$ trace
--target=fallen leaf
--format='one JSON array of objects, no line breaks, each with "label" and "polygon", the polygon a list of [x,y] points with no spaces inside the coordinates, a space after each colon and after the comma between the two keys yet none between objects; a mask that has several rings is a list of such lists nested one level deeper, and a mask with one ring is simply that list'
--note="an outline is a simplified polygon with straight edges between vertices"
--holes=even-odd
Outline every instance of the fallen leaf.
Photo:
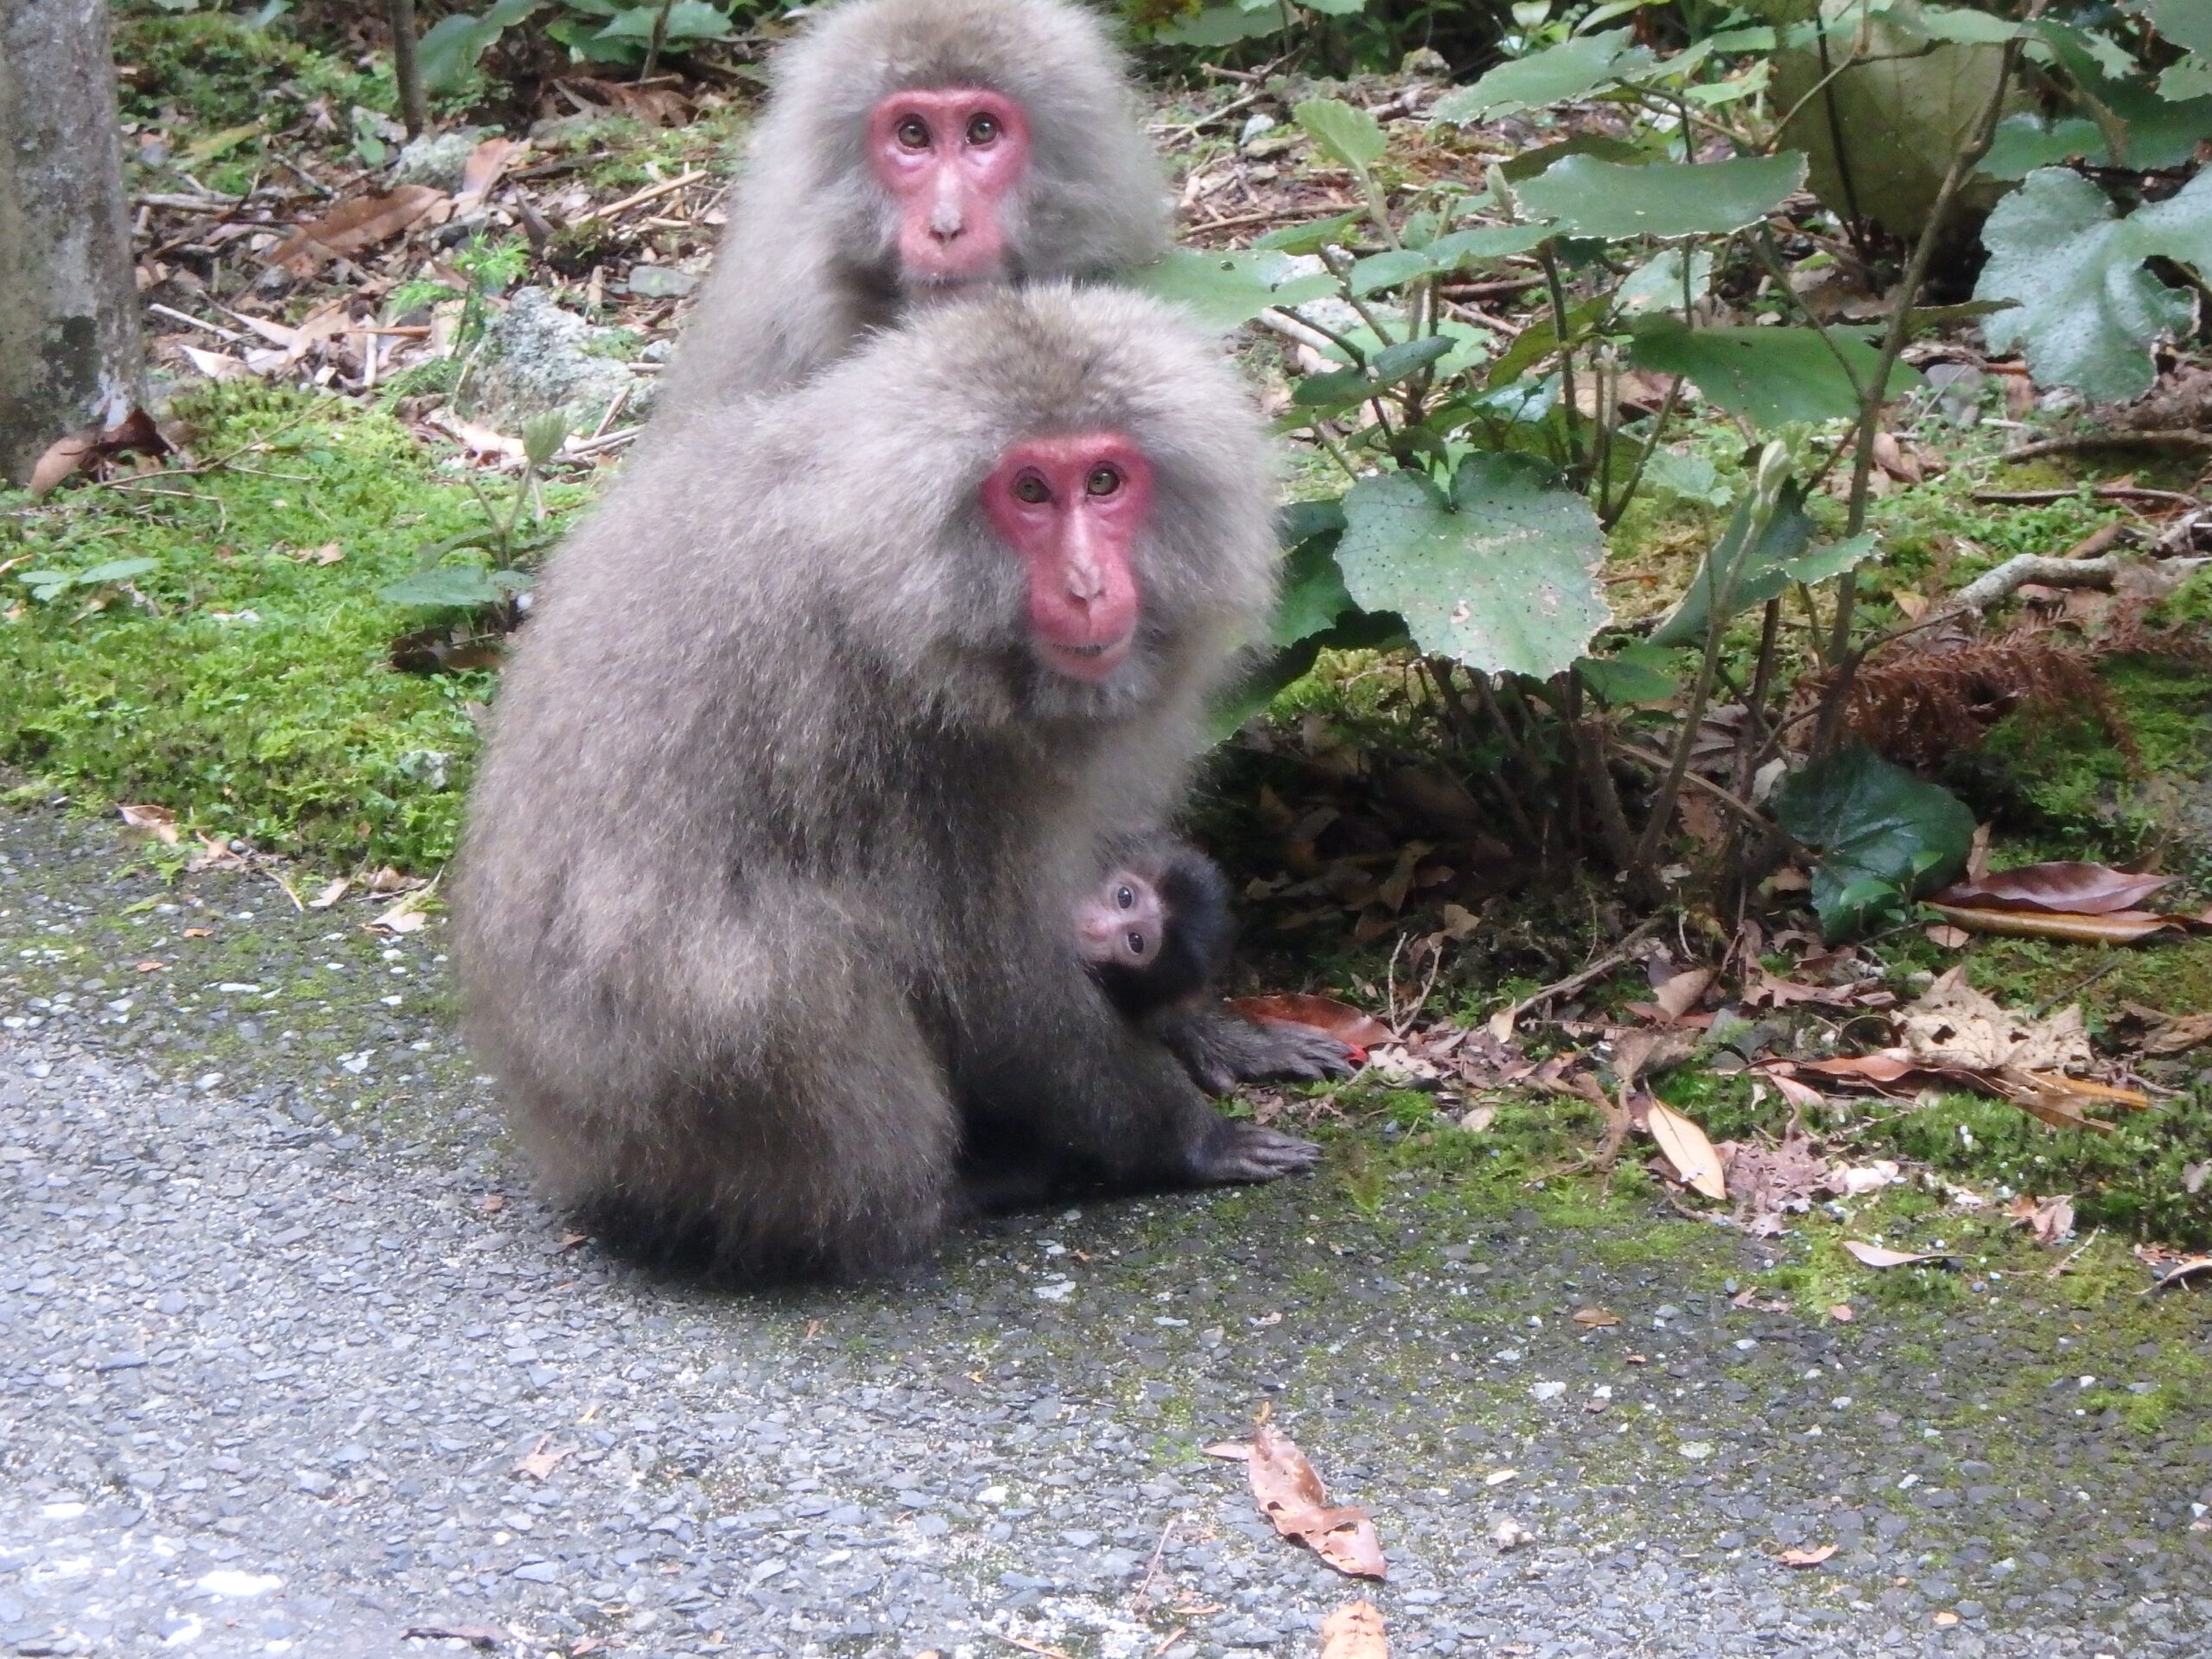
[{"label": "fallen leaf", "polygon": [[1883,1269],[1901,1266],[1949,1262],[1953,1258],[1947,1253],[1915,1253],[1854,1240],[1843,1241],[1842,1248],[1861,1263],[1872,1268]]},{"label": "fallen leaf", "polygon": [[141,454],[158,458],[172,453],[173,448],[149,413],[136,406],[121,421],[104,429],[92,428],[56,441],[35,464],[29,486],[34,497],[42,497],[74,473],[97,471],[101,462],[124,453]]},{"label": "fallen leaf", "polygon": [[2212,1012],[2180,1015],[2170,1020],[2145,1041],[2142,1050],[2145,1054],[2158,1056],[2180,1053],[2212,1039]]},{"label": "fallen leaf", "polygon": [[579,1448],[574,1446],[556,1446],[552,1445],[552,1435],[548,1433],[541,1435],[533,1448],[520,1459],[514,1466],[514,1473],[526,1475],[541,1483],[550,1478],[560,1463]]},{"label": "fallen leaf", "polygon": [[388,194],[358,198],[341,202],[321,218],[303,224],[265,258],[268,264],[283,267],[296,276],[308,276],[330,258],[353,256],[400,234],[448,200],[442,191],[428,185],[401,185]]},{"label": "fallen leaf", "polygon": [[1882,471],[1899,482],[1917,484],[1922,481],[1924,475],[1923,465],[1916,451],[1895,435],[1886,430],[1874,435],[1872,448],[1872,458]]},{"label": "fallen leaf", "polygon": [[1929,1067],[1993,1071],[2008,1066],[2038,1071],[2087,1067],[2091,1058],[2089,1040],[2079,1007],[2069,1007],[2042,1019],[2007,1013],[1986,995],[1964,982],[1962,969],[1955,969],[1938,978],[1923,995],[1898,1013],[1898,1035],[1916,1060]]},{"label": "fallen leaf", "polygon": [[1252,1446],[1246,1442],[1218,1442],[1203,1448],[1203,1455],[1224,1460],[1247,1461],[1252,1454]]},{"label": "fallen leaf", "polygon": [[327,909],[343,897],[351,886],[346,878],[337,878],[326,884],[313,899],[307,901],[307,907],[315,910]]},{"label": "fallen leaf", "polygon": [[495,137],[480,142],[465,162],[454,204],[455,215],[464,214],[480,204],[516,157],[529,149],[526,142]]},{"label": "fallen leaf", "polygon": [[1946,924],[1929,926],[1924,930],[1925,937],[1942,949],[1959,949],[1969,943],[1972,936],[1967,930],[1954,925]]},{"label": "fallen leaf", "polygon": [[2076,1214],[2069,1194],[2040,1200],[2028,1193],[2017,1196],[2004,1211],[2010,1220],[2030,1228],[2040,1244],[2053,1246],[2073,1231]]},{"label": "fallen leaf", "polygon": [[171,846],[178,844],[179,837],[174,810],[156,804],[124,804],[118,807],[118,813],[128,830]]},{"label": "fallen leaf", "polygon": [[427,893],[409,893],[365,925],[370,930],[403,936],[419,931],[427,924],[428,917],[422,906],[427,902]]},{"label": "fallen leaf", "polygon": [[1792,1568],[1807,1568],[1819,1566],[1826,1561],[1836,1553],[1838,1546],[1832,1542],[1814,1548],[1798,1547],[1784,1549],[1777,1558],[1781,1564]]},{"label": "fallen leaf", "polygon": [[2212,1255],[2186,1257],[2158,1270],[2150,1291],[2171,1286],[2178,1286],[2197,1274],[2212,1269]]},{"label": "fallen leaf", "polygon": [[1930,896],[1931,902],[1946,906],[2088,914],[2101,914],[2139,909],[2143,899],[2177,879],[2171,876],[2125,872],[2096,863],[2060,861],[2020,867],[1950,885]]},{"label": "fallen leaf", "polygon": [[1247,1466],[1255,1503],[1282,1536],[1295,1538],[1309,1546],[1327,1565],[1348,1575],[1384,1579],[1387,1568],[1371,1519],[1360,1508],[1329,1506],[1321,1481],[1303,1453],[1287,1436],[1264,1425],[1255,1432]]},{"label": "fallen leaf", "polygon": [[1621,1090],[1625,1095],[1643,1076],[1662,1074],[1691,1058],[1697,1050],[1694,1033],[1649,1029],[1633,1029],[1619,1033],[1613,1042],[1611,1065]]},{"label": "fallen leaf", "polygon": [[2130,944],[2161,931],[2190,926],[2188,919],[2145,912],[2124,911],[2101,914],[2045,912],[1951,906],[1929,900],[1929,907],[1963,930],[2007,937],[2049,938],[2069,943]]},{"label": "fallen leaf", "polygon": [[1389,1659],[1387,1625],[1382,1614],[1373,1604],[1363,1599],[1344,1605],[1324,1618],[1320,1629],[1319,1659]]},{"label": "fallen leaf", "polygon": [[1576,1324],[1592,1329],[1613,1327],[1621,1325],[1621,1319],[1618,1315],[1606,1309],[1592,1306],[1587,1306],[1575,1310],[1571,1317]]},{"label": "fallen leaf", "polygon": [[187,927],[181,931],[181,937],[188,938],[204,938],[211,937],[213,930],[207,927]]},{"label": "fallen leaf", "polygon": [[1319,1029],[1355,1049],[1363,1049],[1392,1040],[1392,1033],[1383,1024],[1353,1007],[1333,999],[1306,994],[1287,994],[1231,999],[1227,1006],[1238,1015],[1264,1024],[1299,1026]]},{"label": "fallen leaf", "polygon": [[69,476],[85,468],[96,454],[97,433],[87,431],[67,435],[50,445],[35,463],[28,485],[33,498],[42,498]]},{"label": "fallen leaf", "polygon": [[188,861],[186,868],[188,873],[196,874],[209,870],[223,870],[244,868],[246,861],[244,855],[232,849],[226,840],[203,834],[200,835],[200,848]]},{"label": "fallen leaf", "polygon": [[1673,976],[1655,989],[1653,1000],[1669,1023],[1679,1021],[1696,1006],[1715,979],[1717,971],[1710,968],[1692,968]]},{"label": "fallen leaf", "polygon": [[1649,1104],[1648,1128],[1683,1184],[1715,1200],[1724,1200],[1729,1196],[1720,1160],[1703,1130],[1691,1120],[1655,1097]]},{"label": "fallen leaf", "polygon": [[1831,1321],[1840,1323],[1850,1323],[1855,1321],[1855,1312],[1848,1303],[1840,1303],[1830,1306],[1827,1312]]},{"label": "fallen leaf", "polygon": [[175,348],[203,377],[219,381],[239,378],[251,373],[248,365],[238,359],[219,353],[178,342]]},{"label": "fallen leaf", "polygon": [[1501,1552],[1508,1552],[1535,1541],[1535,1534],[1516,1518],[1504,1517],[1491,1529],[1491,1541]]},{"label": "fallen leaf", "polygon": [[149,959],[134,963],[135,971],[143,974],[166,970],[166,964],[157,960]]}]

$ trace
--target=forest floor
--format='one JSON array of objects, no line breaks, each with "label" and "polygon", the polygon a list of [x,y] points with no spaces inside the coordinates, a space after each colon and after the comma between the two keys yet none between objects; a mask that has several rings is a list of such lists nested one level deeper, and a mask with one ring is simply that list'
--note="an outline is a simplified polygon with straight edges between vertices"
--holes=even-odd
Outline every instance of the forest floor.
[{"label": "forest floor", "polygon": [[[2188,1284],[2161,1288],[2109,1237],[2055,1254],[1899,1185],[1818,1211],[1776,1237],[1683,1220],[1654,1182],[1625,1166],[1608,1192],[1468,1157],[1390,1161],[1373,1135],[1324,1127],[1329,1156],[1314,1177],[1262,1190],[1086,1205],[963,1234],[918,1283],[761,1298],[652,1279],[611,1262],[533,1198],[449,1026],[442,921],[373,927],[385,898],[301,909],[265,874],[232,869],[165,880],[102,825],[34,810],[0,817],[0,1641],[18,1654],[379,1655],[475,1646],[507,1653],[1185,1656],[1311,1654],[1319,1618],[1360,1593],[1384,1611],[1396,1653],[1543,1659],[1943,1655],[2198,1659],[2212,1637],[2212,1316]],[[1302,1446],[1338,1501],[1371,1513],[1389,1571],[1382,1585],[1344,1580],[1259,1517],[1240,1465],[1205,1455],[1263,1419]],[[1838,1250],[1839,1238],[1910,1238],[1948,1262],[1874,1272]]]}]

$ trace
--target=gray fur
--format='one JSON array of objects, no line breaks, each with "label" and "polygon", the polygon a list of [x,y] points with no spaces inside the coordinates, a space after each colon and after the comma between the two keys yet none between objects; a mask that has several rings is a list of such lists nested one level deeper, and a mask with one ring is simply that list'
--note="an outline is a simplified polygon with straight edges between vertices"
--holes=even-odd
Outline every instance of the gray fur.
[{"label": "gray fur", "polygon": [[869,111],[890,92],[973,85],[1001,92],[1023,105],[1033,136],[1027,182],[1010,205],[1006,225],[1015,281],[1105,276],[1155,261],[1166,251],[1168,200],[1121,54],[1099,18],[1071,0],[849,0],[828,10],[774,60],[774,88],[732,194],[724,240],[661,389],[657,423],[661,431],[738,395],[787,387],[848,351],[866,331],[893,323],[906,299],[896,283],[896,217],[865,162],[863,137]]},{"label": "gray fur", "polygon": [[[791,394],[733,408],[639,459],[552,560],[535,617],[505,677],[461,860],[459,946],[473,1037],[502,1081],[512,1122],[555,1192],[642,1248],[685,1249],[735,1273],[867,1273],[912,1261],[969,1201],[1035,1197],[1063,1186],[1268,1178],[1310,1162],[1312,1147],[1215,1115],[1161,1045],[1111,1009],[1078,960],[1068,922],[1109,825],[1153,820],[1180,792],[1198,747],[1201,706],[1268,613],[1275,568],[1268,451],[1247,394],[1202,339],[1139,296],[1051,285],[933,307]],[[1010,443],[1033,435],[1118,429],[1153,461],[1155,507],[1135,560],[1143,598],[1136,651],[1103,685],[1067,680],[1033,662],[1019,560],[985,526],[977,486]]]}]

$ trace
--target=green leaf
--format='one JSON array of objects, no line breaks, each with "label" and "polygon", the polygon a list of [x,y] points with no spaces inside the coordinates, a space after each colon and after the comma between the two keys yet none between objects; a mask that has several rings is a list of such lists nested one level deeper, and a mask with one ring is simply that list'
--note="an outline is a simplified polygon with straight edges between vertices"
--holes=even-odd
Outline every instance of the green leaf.
[{"label": "green leaf", "polygon": [[1354,297],[1363,296],[1380,289],[1394,288],[1430,273],[1433,267],[1427,251],[1413,250],[1393,250],[1357,260],[1346,275],[1346,289]]},{"label": "green leaf", "polygon": [[[731,32],[728,16],[703,0],[677,0],[670,9],[664,40],[728,39]],[[604,40],[621,39],[650,40],[658,12],[658,5],[642,4],[620,10],[596,37]]]},{"label": "green leaf", "polygon": [[1576,674],[1602,703],[1616,708],[1665,702],[1678,695],[1686,664],[1682,653],[1643,642],[1627,645],[1611,658],[1583,657],[1574,665]]},{"label": "green leaf", "polygon": [[2191,55],[2167,67],[2160,76],[2157,89],[2161,99],[2179,102],[2212,98],[2212,62],[2202,57]]},{"label": "green leaf", "polygon": [[1344,241],[1353,226],[1365,222],[1367,216],[1363,211],[1355,211],[1328,219],[1278,229],[1255,239],[1250,245],[1255,251],[1274,251],[1293,255],[1313,255],[1324,247]]},{"label": "green leaf", "polygon": [[1424,477],[1402,471],[1362,479],[1345,498],[1346,528],[1336,552],[1350,594],[1365,610],[1398,614],[1422,651],[1451,658],[1482,673],[1516,672],[1544,679],[1571,666],[1610,615],[1593,578],[1605,546],[1595,517],[1585,498],[1554,485],[1548,469],[1526,457],[1477,453],[1462,463],[1449,501]]},{"label": "green leaf", "polygon": [[1216,741],[1226,739],[1253,716],[1265,710],[1281,692],[1310,672],[1322,649],[1387,650],[1401,648],[1408,643],[1402,623],[1387,613],[1370,614],[1353,610],[1329,630],[1307,635],[1264,658],[1226,694],[1217,699],[1207,712],[1206,727]]},{"label": "green leaf", "polygon": [[1725,620],[1783,591],[1789,580],[1783,568],[1804,552],[1814,527],[1803,507],[1804,492],[1794,481],[1785,486],[1774,511],[1747,548],[1757,509],[1756,496],[1748,493],[1738,504],[1723,536],[1709,550],[1680,602],[1649,633],[1649,642],[1661,646],[1681,646],[1701,641],[1716,611]]},{"label": "green leaf", "polygon": [[481,16],[457,13],[441,19],[423,34],[418,44],[418,63],[426,89],[434,92],[449,89],[467,77],[482,54],[505,30],[537,11],[543,0],[499,0]]},{"label": "green leaf", "polygon": [[1386,153],[1389,141],[1376,118],[1338,99],[1311,99],[1297,104],[1292,112],[1296,122],[1331,158],[1363,173]]},{"label": "green leaf", "polygon": [[1458,342],[1447,337],[1433,336],[1389,346],[1374,355],[1364,368],[1348,368],[1304,377],[1293,390],[1293,402],[1300,407],[1325,408],[1360,402],[1447,356]]},{"label": "green leaf", "polygon": [[2142,9],[2147,11],[2155,28],[2163,37],[2191,52],[2212,55],[2212,6],[2204,0],[2150,0]]},{"label": "green leaf", "polygon": [[1721,481],[1713,462],[1696,454],[1680,454],[1662,448],[1649,456],[1642,477],[1642,487],[1715,506],[1726,505],[1732,493],[1732,488]]},{"label": "green leaf", "polygon": [[2000,122],[1980,172],[1999,180],[2019,180],[2037,168],[2063,163],[2078,157],[2103,161],[2107,149],[2103,134],[2093,121],[2082,118],[2068,118],[2047,124],[2031,113],[2010,117]]},{"label": "green leaf", "polygon": [[[1613,302],[1619,315],[1629,317],[1683,308],[1687,293],[1692,302],[1703,296],[1710,285],[1714,257],[1711,249],[1670,245],[1661,249],[1654,257],[1630,273],[1614,291]],[[1684,281],[1683,260],[1688,257],[1688,282]]]},{"label": "green leaf", "polygon": [[1926,34],[1936,39],[1964,44],[2000,45],[2031,33],[2022,26],[1988,14],[1962,8],[1945,7],[1922,7],[1913,16],[1913,21]]},{"label": "green leaf", "polygon": [[1313,10],[1330,16],[1340,16],[1354,15],[1364,10],[1369,0],[1300,0],[1300,3]]},{"label": "green leaf", "polygon": [[1293,305],[1334,295],[1338,290],[1335,279],[1325,273],[1289,276],[1290,259],[1281,252],[1204,252],[1174,248],[1160,261],[1130,274],[1129,285],[1186,310],[1200,326],[1224,334],[1272,307]]},{"label": "green leaf", "polygon": [[2110,155],[2107,142],[2092,161],[2140,170],[2179,168],[2192,161],[2198,142],[2212,135],[2212,97],[2177,101],[2159,95],[2144,74],[2123,73],[2135,66],[2122,54],[2115,64],[2110,42],[2100,35],[2047,17],[2036,24],[2036,31],[2084,96],[2097,106],[2083,112],[2096,115],[2101,125],[2115,128],[2125,147],[2125,156]]},{"label": "green leaf", "polygon": [[520,572],[490,569],[480,566],[448,564],[412,575],[377,589],[378,598],[389,603],[408,607],[471,608],[495,603],[531,585],[528,575]]},{"label": "green leaf", "polygon": [[77,575],[73,580],[76,586],[85,587],[124,581],[147,573],[157,568],[157,561],[145,557],[130,557],[111,561],[92,567]]},{"label": "green leaf", "polygon": [[2019,304],[1984,321],[1985,339],[1994,353],[2022,346],[2031,375],[2039,385],[2069,386],[2097,403],[2126,402],[2149,391],[2155,375],[2149,347],[2161,335],[2185,332],[2195,315],[2192,298],[2142,269],[2145,259],[2163,255],[2212,276],[2212,174],[2201,174],[2171,198],[2119,219],[2098,187],[2069,170],[2047,169],[2034,173],[1996,208],[1983,230],[1989,257],[1974,292],[1978,300],[2016,300]]},{"label": "green leaf", "polygon": [[1964,868],[1975,825],[1973,814],[1955,797],[1860,747],[1838,752],[1787,777],[1776,791],[1773,810],[1783,830],[1801,842],[1825,851],[1812,874],[1812,901],[1828,939],[1842,938],[1863,926],[1886,887],[1916,896],[1942,886]]},{"label": "green leaf", "polygon": [[1293,19],[1287,7],[1272,5],[1252,11],[1233,3],[1213,6],[1160,29],[1154,37],[1164,44],[1206,48],[1219,47],[1281,31]]},{"label": "green leaf", "polygon": [[[1780,327],[1689,329],[1677,317],[1662,315],[1636,320],[1629,356],[1635,365],[1692,378],[1707,400],[1767,429],[1791,423],[1851,418],[1858,413],[1858,394],[1829,341],[1862,379],[1871,379],[1880,358],[1877,348],[1856,335],[1831,329],[1827,342],[1815,329]],[[1922,382],[1918,372],[1901,361],[1891,367],[1886,393],[1896,398]]]},{"label": "green leaf", "polygon": [[1643,235],[1670,237],[1729,232],[1760,221],[1803,184],[1807,162],[1802,153],[1790,151],[1770,157],[1746,157],[1707,163],[1651,162],[1630,167],[1583,156],[1568,156],[1517,188],[1522,206],[1532,216],[1556,220],[1559,231],[1584,237],[1613,239]]},{"label": "green leaf", "polygon": [[1627,141],[1604,134],[1580,133],[1570,138],[1520,153],[1501,165],[1500,173],[1512,185],[1542,174],[1558,161],[1573,155],[1585,155],[1626,165],[1637,165],[1662,157]]},{"label": "green leaf", "polygon": [[1307,538],[1293,550],[1286,560],[1281,590],[1269,633],[1270,644],[1286,648],[1333,627],[1341,617],[1357,608],[1335,557],[1336,533],[1325,533]]},{"label": "green leaf", "polygon": [[1491,69],[1471,85],[1444,94],[1431,109],[1430,120],[1465,124],[1500,115],[1522,113],[1586,95],[1607,80],[1631,77],[1651,67],[1651,54],[1628,44],[1631,32],[1625,29],[1575,38]]},{"label": "green leaf", "polygon": [[1423,250],[1433,268],[1440,272],[1454,271],[1481,262],[1502,258],[1537,248],[1554,233],[1553,226],[1535,225],[1484,226],[1440,236]]}]

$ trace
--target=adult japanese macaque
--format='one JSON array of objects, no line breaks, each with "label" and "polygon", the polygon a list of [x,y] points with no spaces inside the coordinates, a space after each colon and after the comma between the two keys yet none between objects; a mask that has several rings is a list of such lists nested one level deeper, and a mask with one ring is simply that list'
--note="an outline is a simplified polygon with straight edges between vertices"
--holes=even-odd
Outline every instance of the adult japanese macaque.
[{"label": "adult japanese macaque", "polygon": [[908,306],[987,284],[1113,275],[1157,260],[1166,250],[1168,199],[1122,57],[1098,17],[1068,0],[849,0],[830,9],[773,60],[773,89],[732,195],[725,238],[661,387],[659,432],[741,393],[790,385],[851,348],[866,331],[889,324]]},{"label": "adult japanese macaque", "polygon": [[1274,569],[1269,455],[1255,413],[1232,372],[1165,308],[1128,293],[1046,285],[931,307],[786,396],[741,406],[641,455],[553,560],[503,690],[472,801],[461,871],[459,946],[472,1035],[501,1082],[512,1125],[552,1190],[619,1249],[749,1276],[872,1274],[911,1263],[963,1212],[1074,1191],[1266,1180],[1311,1166],[1313,1145],[1215,1112],[1164,1044],[1114,1007],[1089,973],[1069,927],[1116,832],[1158,820],[1200,747],[1201,711],[1268,611]]},{"label": "adult japanese macaque", "polygon": [[1239,1081],[1271,1077],[1313,1079],[1350,1072],[1349,1049],[1319,1030],[1253,1022],[1218,1006],[1236,936],[1227,880],[1215,864],[1194,848],[1164,834],[1125,838],[1113,849],[1112,865],[1077,906],[1077,949],[1115,1007],[1166,1042],[1202,1090],[1224,1094]]}]

